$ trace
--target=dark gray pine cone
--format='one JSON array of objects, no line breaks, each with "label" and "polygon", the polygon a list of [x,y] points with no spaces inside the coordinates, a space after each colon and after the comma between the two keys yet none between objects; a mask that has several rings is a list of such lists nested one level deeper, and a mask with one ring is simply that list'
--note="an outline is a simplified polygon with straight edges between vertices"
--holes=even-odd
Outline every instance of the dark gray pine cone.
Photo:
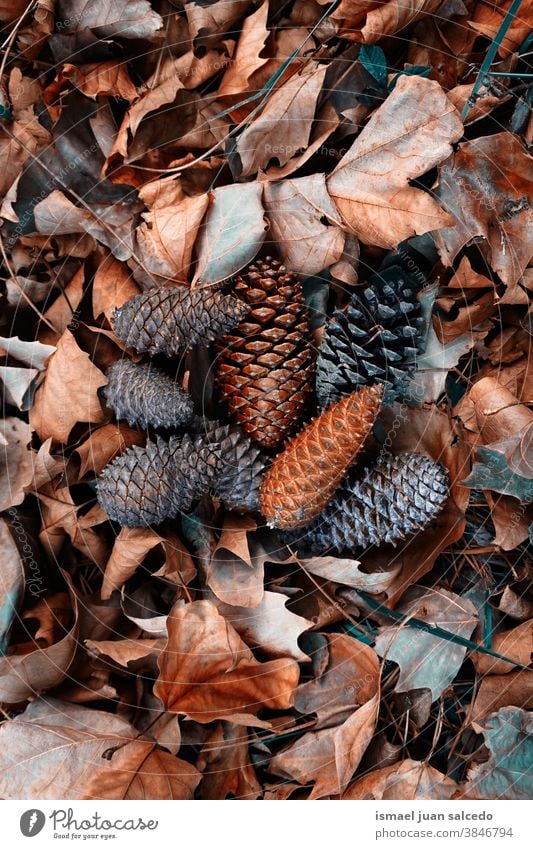
[{"label": "dark gray pine cone", "polygon": [[107,406],[114,411],[117,419],[124,419],[131,425],[138,425],[143,428],[152,427],[172,428],[190,422],[193,414],[193,402],[189,395],[168,376],[150,364],[136,364],[128,359],[122,359],[113,364],[107,371],[108,383],[104,389]]},{"label": "dark gray pine cone", "polygon": [[113,460],[103,471],[97,482],[98,500],[110,518],[124,526],[139,527],[160,523],[190,509],[193,503],[204,494],[210,492],[228,509],[238,511],[257,510],[259,489],[265,464],[259,451],[242,433],[227,426],[214,429],[205,434],[192,436],[188,434],[181,439],[174,437],[167,442],[158,437],[156,442],[149,441],[145,449],[135,446]]},{"label": "dark gray pine cone", "polygon": [[299,530],[284,534],[283,540],[299,549],[322,555],[332,549],[339,553],[357,547],[365,547],[387,543],[395,544],[406,537],[426,527],[442,509],[449,495],[447,471],[440,464],[420,454],[406,452],[393,457],[384,457],[365,470],[361,477],[354,469],[347,477],[323,513],[309,525]]},{"label": "dark gray pine cone", "polygon": [[[176,495],[173,490],[173,482],[176,476],[174,458],[179,449],[180,439],[174,437],[168,442],[157,436],[156,442],[148,441],[146,447],[135,446],[131,447],[105,467],[96,482],[98,500],[110,519],[128,527],[156,525],[173,514],[175,509]],[[183,510],[190,506],[185,497]]]},{"label": "dark gray pine cone", "polygon": [[385,404],[405,394],[409,378],[414,371],[414,361],[423,342],[425,322],[416,296],[418,285],[414,277],[397,266],[392,266],[372,277],[368,286],[362,293],[354,293],[346,311],[336,310],[326,326],[318,354],[316,378],[316,390],[319,403],[325,407],[364,385],[379,383],[385,386]]},{"label": "dark gray pine cone", "polygon": [[197,345],[206,346],[234,328],[245,316],[249,308],[242,301],[208,287],[191,289],[181,286],[170,286],[162,288],[152,289],[133,297],[115,310],[112,323],[115,334],[126,346],[141,353],[175,355]]}]

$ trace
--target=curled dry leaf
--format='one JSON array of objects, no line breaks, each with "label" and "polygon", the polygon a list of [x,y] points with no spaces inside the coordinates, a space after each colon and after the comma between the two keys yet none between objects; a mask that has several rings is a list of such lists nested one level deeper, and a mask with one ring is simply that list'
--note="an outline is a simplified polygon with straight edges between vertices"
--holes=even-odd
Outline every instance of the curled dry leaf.
[{"label": "curled dry leaf", "polygon": [[391,248],[408,237],[452,224],[451,218],[428,193],[409,185],[409,181],[419,176],[445,160],[451,152],[451,145],[461,137],[463,130],[458,114],[437,82],[417,76],[402,76],[385,102],[374,114],[328,179],[328,190],[345,222],[360,240],[368,244]]},{"label": "curled dry leaf", "polygon": [[22,503],[26,494],[26,490],[32,482],[34,473],[34,456],[28,447],[31,437],[31,427],[20,419],[11,417],[0,420],[0,512]]},{"label": "curled dry leaf", "polygon": [[[158,748],[148,739],[140,737],[136,728],[113,714],[89,709],[48,697],[33,701],[23,713],[10,722],[4,722],[0,731],[0,794],[6,799],[126,799],[130,800],[161,799],[191,799],[201,776],[195,767]],[[114,747],[119,747],[110,760],[103,754]]]},{"label": "curled dry leaf", "polygon": [[59,0],[58,7],[58,15],[63,24],[63,28],[67,33],[78,32],[89,28],[99,37],[104,39],[116,37],[128,39],[151,39],[163,25],[163,20],[152,8],[148,0],[130,0],[126,3],[122,0],[91,0]]},{"label": "curled dry leaf", "polygon": [[94,424],[104,421],[104,414],[97,395],[97,390],[108,382],[102,372],[92,364],[87,354],[79,348],[72,333],[66,329],[58,342],[56,351],[50,358],[47,371],[43,382],[36,393],[35,402],[30,413],[30,424],[42,440],[51,437],[60,442],[66,442],[72,429],[77,422],[90,422]]},{"label": "curled dry leaf", "polygon": [[533,710],[533,670],[517,670],[503,675],[486,675],[482,678],[474,700],[469,708],[468,714],[469,722],[484,726],[488,715],[497,711],[501,708],[515,705],[525,710]]},{"label": "curled dry leaf", "polygon": [[370,700],[353,712],[349,718],[340,726],[307,733],[288,749],[275,756],[270,765],[270,771],[284,778],[295,778],[300,784],[315,783],[309,799],[320,798],[344,792],[372,738],[376,724],[379,707],[379,691],[374,694]]},{"label": "curled dry leaf", "polygon": [[133,445],[142,445],[145,437],[137,430],[123,423],[119,424],[109,424],[99,428],[92,432],[89,438],[76,448],[76,452],[80,458],[81,462],[79,476],[80,480],[89,472],[99,475],[103,469],[113,458]]},{"label": "curled dry leaf", "polygon": [[294,689],[298,681],[299,671],[297,663],[291,659],[276,659],[262,663],[257,661],[235,630],[223,617],[212,603],[207,601],[196,601],[181,607],[173,607],[168,618],[168,642],[159,659],[160,674],[153,691],[161,700],[167,710],[185,714],[195,721],[203,723],[237,714],[247,715],[252,726],[257,712],[266,708],[278,710],[292,706]]},{"label": "curled dry leaf", "polygon": [[72,608],[71,621],[68,626],[57,628],[62,637],[52,644],[41,647],[36,643],[25,644],[21,647],[24,653],[17,653],[17,645],[10,646],[7,655],[0,658],[0,702],[9,705],[15,705],[53,688],[65,679],[75,654],[77,646],[78,618],[78,602],[76,594],[69,584]]},{"label": "curled dry leaf", "polygon": [[169,533],[161,535],[149,528],[128,528],[124,527],[116,538],[106,568],[102,585],[101,595],[102,599],[108,599],[114,591],[121,588],[125,582],[130,578],[149,552],[160,544],[165,554],[165,563],[163,567],[163,573],[168,577],[173,574],[180,577],[183,584],[187,584],[194,576],[195,571],[189,556],[178,537]]},{"label": "curled dry leaf", "polygon": [[463,246],[478,237],[483,237],[482,247],[493,270],[513,291],[533,255],[532,201],[533,185],[530,156],[526,153],[517,137],[508,131],[463,143],[459,149],[440,169],[439,184],[436,193],[446,209],[452,213],[457,222],[451,227],[440,225],[442,229],[435,233],[435,242],[444,265],[451,265]]},{"label": "curled dry leaf", "polygon": [[219,600],[228,605],[255,609],[261,602],[264,591],[264,566],[262,558],[251,557],[247,533],[255,530],[257,526],[255,519],[226,514],[221,535],[212,553],[206,576],[206,582]]},{"label": "curled dry leaf", "polygon": [[197,767],[202,774],[198,794],[201,799],[254,799],[261,795],[262,790],[250,759],[247,734],[245,729],[227,722],[218,722],[206,738],[197,762]]},{"label": "curled dry leaf", "polygon": [[110,323],[115,309],[139,293],[139,288],[132,279],[132,275],[126,264],[115,259],[112,254],[107,253],[98,267],[94,277],[92,291],[93,313],[96,320],[103,314]]},{"label": "curled dry leaf", "polygon": [[269,32],[266,25],[269,8],[268,0],[264,1],[254,13],[246,17],[243,23],[236,50],[231,63],[225,72],[218,90],[218,97],[240,94],[248,88],[249,80],[252,74],[268,62],[268,58],[261,58]]},{"label": "curled dry leaf", "polygon": [[415,761],[408,758],[402,761],[375,771],[353,782],[342,796],[342,800],[392,800],[431,799],[440,800],[451,799],[457,788],[455,781],[424,762]]},{"label": "curled dry leaf", "polygon": [[235,147],[242,164],[241,176],[245,177],[265,168],[272,159],[277,160],[282,167],[294,156],[308,147],[312,124],[314,120],[317,100],[323,84],[326,68],[311,61],[301,72],[296,73],[274,92],[258,116],[241,134]]},{"label": "curled dry leaf", "polygon": [[193,197],[186,197],[179,182],[166,179],[150,183],[141,190],[140,196],[148,206],[149,211],[142,214],[144,221],[136,230],[136,255],[142,265],[135,275],[145,283],[149,283],[146,273],[153,276],[154,281],[160,284],[169,279],[184,284],[189,282],[192,253],[201,223],[208,206],[208,197],[206,193]]},{"label": "curled dry leaf", "polygon": [[0,654],[4,654],[8,645],[10,630],[25,593],[25,572],[22,558],[16,545],[8,523],[4,518],[0,518],[0,547],[3,557],[3,561],[0,582]]}]

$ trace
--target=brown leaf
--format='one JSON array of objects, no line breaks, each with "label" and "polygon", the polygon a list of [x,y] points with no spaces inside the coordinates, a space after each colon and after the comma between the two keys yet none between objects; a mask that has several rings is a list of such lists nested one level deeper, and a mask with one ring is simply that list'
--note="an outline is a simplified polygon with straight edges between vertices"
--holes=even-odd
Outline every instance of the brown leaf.
[{"label": "brown leaf", "polygon": [[120,260],[128,260],[134,253],[134,213],[138,210],[138,205],[123,203],[93,204],[90,210],[85,207],[76,206],[60,191],[55,189],[43,200],[36,204],[34,211],[37,232],[51,235],[79,233],[87,233],[109,248],[115,257]]},{"label": "brown leaf", "polygon": [[[9,722],[4,722],[0,730],[0,793],[5,798],[48,799],[191,799],[200,776],[195,767],[157,748],[146,738],[135,739],[139,733],[133,726],[113,714],[65,703],[52,698],[37,699],[26,708],[25,712]],[[106,750],[122,745],[109,760],[103,757]],[[29,770],[26,765],[30,759],[33,767]]]},{"label": "brown leaf", "polygon": [[[494,634],[491,645],[492,650],[512,659],[518,664],[529,665],[532,659],[533,649],[533,619],[522,623],[514,628]],[[503,675],[513,670],[513,664],[479,653],[474,653],[471,658],[478,675]]]},{"label": "brown leaf", "polygon": [[372,738],[376,724],[379,707],[379,693],[376,693],[369,701],[352,713],[348,720],[339,726],[308,733],[274,758],[270,766],[270,771],[284,778],[294,778],[301,784],[315,781],[310,800],[334,794],[343,793],[359,763]]},{"label": "brown leaf", "polygon": [[71,430],[78,421],[94,423],[104,422],[105,416],[98,398],[97,391],[108,382],[102,372],[91,363],[87,354],[79,348],[70,330],[65,330],[58,342],[56,351],[50,358],[48,368],[43,382],[37,391],[34,405],[30,413],[30,424],[42,440],[51,437],[57,441],[66,443]]},{"label": "brown leaf", "polygon": [[111,555],[107,563],[103,580],[101,594],[102,599],[108,599],[114,591],[121,588],[126,581],[130,578],[149,552],[157,546],[161,545],[166,556],[165,571],[170,572],[182,573],[182,581],[186,582],[191,579],[190,568],[190,559],[176,536],[168,534],[164,536],[157,533],[149,528],[122,528],[115,540]]},{"label": "brown leaf", "polygon": [[266,227],[261,199],[262,195],[262,188],[260,183],[249,183],[220,187],[212,193],[211,200],[196,247],[198,262],[195,279],[203,284],[216,283],[230,277],[252,261],[264,240]]},{"label": "brown leaf", "polygon": [[461,137],[463,130],[458,114],[437,82],[420,77],[403,75],[399,78],[392,92],[370,120],[328,179],[328,190],[344,220],[362,242],[393,249],[402,239],[452,224],[450,217],[429,194],[409,185],[409,181],[442,162],[451,153],[451,144]]},{"label": "brown leaf", "polygon": [[299,668],[295,661],[288,659],[277,659],[263,663],[258,662],[232,626],[225,621],[213,604],[207,601],[197,601],[181,607],[174,607],[168,617],[168,643],[159,660],[160,676],[154,687],[154,694],[161,699],[166,709],[186,714],[195,721],[203,723],[237,714],[248,714],[253,726],[253,715],[265,708],[279,710],[292,706],[294,688],[298,682]]},{"label": "brown leaf", "polygon": [[0,420],[0,512],[22,503],[25,497],[27,487],[31,484],[33,477],[34,454],[30,451],[28,444],[31,438],[31,430],[28,424],[17,418],[12,417]]},{"label": "brown leaf", "polygon": [[326,190],[325,176],[321,174],[314,174],[307,177],[285,180],[278,183],[265,182],[264,193],[265,207],[271,226],[271,233],[280,248],[284,262],[291,270],[310,276],[337,262],[341,258],[344,248],[345,236],[341,229],[338,214]]},{"label": "brown leaf", "polygon": [[298,637],[305,631],[313,627],[313,622],[288,610],[286,604],[288,598],[284,593],[264,591],[260,604],[255,607],[238,607],[228,604],[221,603],[216,599],[212,600],[227,621],[231,623],[243,640],[252,648],[258,648],[266,657],[274,658],[291,657],[300,662],[308,661],[309,657],[302,651],[298,644]]},{"label": "brown leaf", "polygon": [[294,75],[274,92],[261,112],[240,135],[236,147],[242,163],[241,177],[249,176],[259,170],[264,170],[271,159],[277,159],[280,165],[284,165],[301,150],[307,148],[310,137],[312,123],[314,119],[317,99],[320,93],[327,67],[311,62],[301,72]]},{"label": "brown leaf", "polygon": [[531,176],[531,158],[524,150],[518,138],[510,132],[504,132],[463,143],[457,152],[440,168],[439,186],[435,192],[443,204],[455,217],[456,223],[451,227],[443,225],[435,235],[435,242],[444,265],[451,265],[463,246],[481,236],[484,240],[481,246],[493,271],[513,290],[533,255],[532,217],[533,183]]},{"label": "brown leaf", "polygon": [[399,763],[375,771],[358,779],[350,785],[342,797],[343,800],[400,800],[423,799],[446,800],[451,798],[458,787],[454,781],[426,763],[412,760],[408,758]]},{"label": "brown leaf", "polygon": [[518,670],[502,675],[485,675],[481,680],[473,702],[469,707],[468,718],[471,723],[485,724],[487,716],[503,707],[514,706],[527,710],[533,709],[533,670]]},{"label": "brown leaf", "polygon": [[[370,3],[365,0],[344,0],[335,8],[330,17],[337,25],[339,36],[356,41],[363,41],[367,43],[374,43],[384,36],[393,35],[425,15],[434,13],[442,4],[437,0],[409,0],[401,2],[397,0],[386,0],[382,4]],[[325,4],[327,0],[319,0],[320,4]]]},{"label": "brown leaf", "polygon": [[92,562],[103,568],[108,555],[108,546],[105,540],[94,530],[94,526],[106,521],[107,517],[100,505],[96,504],[86,513],[80,516],[78,507],[74,502],[69,488],[56,482],[42,487],[38,495],[41,506],[40,510],[42,521],[42,526],[39,539],[53,559],[59,555],[66,536],[70,537],[72,544]]},{"label": "brown leaf", "polygon": [[[472,16],[468,23],[476,32],[484,35],[491,39],[495,39],[504,20],[509,23],[508,14],[513,0],[503,0],[503,2],[495,4],[476,3]],[[531,27],[530,23],[533,13],[533,3],[529,0],[523,0],[517,14],[510,18],[510,24],[498,46],[498,52],[500,56],[505,56],[517,50],[530,33]]]},{"label": "brown leaf", "polygon": [[92,292],[93,315],[96,320],[102,313],[110,321],[115,308],[121,306],[125,301],[139,293],[139,289],[133,280],[131,273],[125,263],[120,262],[108,253],[99,266],[94,277]]},{"label": "brown leaf", "polygon": [[256,529],[257,523],[252,518],[226,514],[220,538],[212,554],[205,581],[220,601],[235,606],[253,608],[258,606],[261,602],[264,590],[263,584],[264,570],[262,561],[257,560],[252,564],[247,533]]},{"label": "brown leaf", "polygon": [[197,767],[203,775],[198,789],[200,798],[210,800],[231,798],[238,799],[256,799],[262,791],[249,757],[247,731],[228,722],[217,723],[206,739],[197,762]]},{"label": "brown leaf", "polygon": [[43,648],[39,647],[37,643],[31,643],[25,654],[18,654],[16,645],[10,647],[8,656],[0,657],[0,702],[7,704],[17,704],[53,688],[63,681],[74,658],[77,646],[78,616],[78,604],[76,594],[71,589],[72,620],[68,627],[60,627],[59,632],[63,636],[56,642]]},{"label": "brown leaf", "polygon": [[163,24],[161,17],[152,9],[148,0],[128,0],[127,4],[119,0],[60,0],[58,7],[58,13],[63,25],[63,29],[68,33],[91,29],[102,39],[117,37],[126,39],[153,38]]},{"label": "brown leaf", "polygon": [[302,567],[306,570],[327,580],[375,594],[386,591],[400,571],[400,567],[397,563],[391,570],[368,573],[359,569],[361,563],[357,561],[340,557],[329,557],[316,557],[301,560]]},{"label": "brown leaf", "polygon": [[225,72],[218,90],[218,97],[239,94],[248,88],[249,80],[253,73],[263,66],[269,59],[261,57],[269,32],[267,28],[267,19],[269,8],[268,0],[264,1],[258,9],[244,20],[234,56],[231,63]]},{"label": "brown leaf", "polygon": [[317,714],[316,730],[340,725],[347,720],[354,710],[368,701],[375,695],[379,682],[379,662],[373,649],[350,636],[343,634],[325,634],[329,652],[329,661],[327,667],[316,679],[300,685],[295,692],[294,707],[303,715]]},{"label": "brown leaf", "polygon": [[131,102],[137,99],[139,95],[129,76],[127,68],[123,62],[113,60],[104,62],[78,66],[70,63],[64,64],[59,75],[60,80],[67,80],[75,86],[86,96],[95,99],[100,95],[111,95]]},{"label": "brown leaf", "polygon": [[144,445],[145,438],[140,432],[124,423],[119,424],[108,424],[93,431],[88,439],[78,446],[75,450],[80,458],[81,464],[79,474],[80,481],[89,471],[99,475],[105,466],[116,456],[120,454],[133,445]]},{"label": "brown leaf", "polygon": [[0,140],[0,197],[4,196],[18,178],[26,162],[32,157],[38,154],[52,139],[46,128],[42,126],[34,112],[34,102],[39,96],[39,90],[35,88],[34,81],[24,77],[19,68],[13,68],[9,77],[8,90],[13,107],[13,121],[9,126],[9,131],[2,133]]}]

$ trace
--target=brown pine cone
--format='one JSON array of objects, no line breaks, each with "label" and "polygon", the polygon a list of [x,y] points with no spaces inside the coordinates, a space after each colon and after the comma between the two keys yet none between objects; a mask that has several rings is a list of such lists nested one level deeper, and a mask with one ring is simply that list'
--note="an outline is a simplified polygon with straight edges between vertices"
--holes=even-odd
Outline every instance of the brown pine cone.
[{"label": "brown pine cone", "polygon": [[126,346],[141,353],[175,355],[196,345],[207,346],[234,327],[248,313],[248,308],[242,301],[208,287],[191,289],[181,286],[170,286],[162,288],[152,289],[131,298],[114,311],[112,323],[115,334]]},{"label": "brown pine cone", "polygon": [[150,364],[136,364],[128,359],[122,359],[113,364],[107,371],[108,382],[104,389],[104,394],[108,407],[114,411],[117,419],[126,419],[131,426],[137,424],[144,428],[149,426],[167,428],[175,427],[189,422],[193,414],[193,402],[189,395],[168,376]]},{"label": "brown pine cone", "polygon": [[264,261],[258,261],[237,278],[235,292],[250,308],[249,313],[236,329],[220,341],[217,375],[222,396],[227,401],[230,412],[250,437],[263,448],[275,448],[281,445],[298,427],[313,389],[314,357],[309,335],[308,316],[300,284],[295,275],[277,261],[269,257]]},{"label": "brown pine cone", "polygon": [[320,514],[330,500],[363,444],[379,412],[383,391],[383,386],[365,387],[333,404],[288,442],[283,452],[276,457],[271,467],[264,476],[260,491],[260,509],[271,527],[289,529],[301,527]]}]

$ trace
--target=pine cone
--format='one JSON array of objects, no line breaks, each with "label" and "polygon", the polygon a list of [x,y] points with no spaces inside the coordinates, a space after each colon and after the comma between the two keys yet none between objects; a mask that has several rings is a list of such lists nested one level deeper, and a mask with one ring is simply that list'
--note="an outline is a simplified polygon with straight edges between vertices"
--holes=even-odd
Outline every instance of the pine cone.
[{"label": "pine cone", "polygon": [[171,356],[197,345],[206,346],[234,327],[246,315],[248,308],[243,302],[211,288],[191,288],[171,286],[150,290],[135,296],[114,311],[113,328],[116,335],[127,347],[154,355],[159,353]]},{"label": "pine cone", "polygon": [[219,346],[218,379],[221,392],[228,404],[230,412],[239,422],[246,433],[263,448],[277,448],[297,428],[313,389],[314,356],[309,336],[308,317],[300,284],[295,275],[277,261],[269,257],[249,267],[244,275],[237,278],[235,291],[252,309],[234,332],[224,337]]},{"label": "pine cone", "polygon": [[316,554],[323,554],[332,549],[338,553],[355,548],[390,543],[394,545],[407,536],[425,528],[442,509],[449,495],[447,473],[441,465],[425,456],[414,453],[403,453],[396,456],[382,458],[364,471],[361,478],[353,469],[324,512],[309,525],[296,533],[284,535],[285,542]]},{"label": "pine cone", "polygon": [[319,349],[317,364],[316,390],[319,403],[326,406],[362,386],[379,382],[385,386],[384,401],[388,403],[405,393],[409,378],[414,371],[414,360],[423,340],[424,321],[416,294],[416,280],[397,266],[393,266],[374,276],[366,290],[353,295],[346,311],[336,310],[326,327],[323,339]]},{"label": "pine cone", "polygon": [[[174,460],[176,452],[179,448],[180,440],[174,437],[168,443],[159,437],[155,442],[148,441],[146,447],[133,446],[106,466],[97,481],[97,491],[98,501],[110,518],[124,526],[133,527],[156,525],[175,513],[176,495],[173,490],[173,482],[175,477]],[[183,509],[188,509],[189,505],[185,501]]]},{"label": "pine cone", "polygon": [[362,446],[379,412],[382,396],[382,387],[365,387],[332,405],[289,441],[282,453],[278,455],[264,477],[260,492],[261,511],[272,528],[296,528],[308,523],[324,509]]},{"label": "pine cone", "polygon": [[189,395],[170,378],[150,364],[138,365],[127,359],[122,359],[113,364],[107,371],[108,383],[103,391],[108,407],[113,410],[117,418],[127,420],[130,425],[139,425],[145,429],[150,426],[168,428],[188,423],[193,416],[193,402]]},{"label": "pine cone", "polygon": [[116,458],[105,468],[97,482],[98,500],[110,518],[123,525],[135,527],[159,524],[165,519],[189,510],[194,501],[209,491],[230,510],[245,511],[257,509],[259,488],[264,464],[257,450],[247,438],[226,426],[198,436],[185,435],[181,440],[173,436],[167,443],[158,436],[156,443],[149,441],[145,449],[135,446]]}]

